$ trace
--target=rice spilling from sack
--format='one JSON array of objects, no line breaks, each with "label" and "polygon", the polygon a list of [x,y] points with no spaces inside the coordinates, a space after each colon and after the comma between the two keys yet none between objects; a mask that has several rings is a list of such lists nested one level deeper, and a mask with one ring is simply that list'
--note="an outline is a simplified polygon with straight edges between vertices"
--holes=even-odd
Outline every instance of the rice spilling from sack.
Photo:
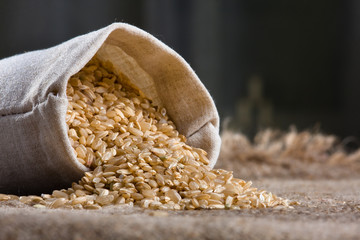
[{"label": "rice spilling from sack", "polygon": [[73,183],[70,189],[56,190],[51,194],[44,194],[40,196],[26,196],[20,197],[20,201],[38,207],[86,209],[99,209],[104,206],[125,204],[130,205],[137,205],[145,208],[171,210],[190,209],[229,209],[262,208],[281,206],[288,207],[296,203],[283,199],[265,191],[251,187],[252,183],[233,177],[233,172],[219,169],[211,169],[207,166],[209,162],[204,150],[186,145],[186,138],[177,131],[175,125],[169,118],[164,108],[156,106],[139,91],[130,86],[129,82],[124,75],[116,75],[110,62],[102,62],[94,57],[83,69],[69,79],[67,89],[67,94],[69,103],[66,118],[69,139],[79,162],[90,169],[78,183]]}]

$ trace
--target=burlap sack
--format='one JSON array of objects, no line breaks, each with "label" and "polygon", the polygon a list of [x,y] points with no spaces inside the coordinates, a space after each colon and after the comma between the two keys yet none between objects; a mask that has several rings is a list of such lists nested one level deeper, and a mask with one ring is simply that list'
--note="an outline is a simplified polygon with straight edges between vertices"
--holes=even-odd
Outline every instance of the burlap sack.
[{"label": "burlap sack", "polygon": [[147,97],[153,100],[155,104],[164,106],[180,132],[187,137],[189,145],[202,148],[207,151],[212,167],[216,162],[220,148],[219,125],[219,117],[212,98],[189,65],[177,53],[149,34],[133,26],[122,23],[115,23],[107,27],[72,39],[57,46],[48,49],[30,52],[0,60],[0,192],[4,193],[27,194],[37,194],[70,186],[71,182],[79,180],[87,169],[77,161],[67,136],[65,117],[67,107],[66,86],[68,78],[77,72],[97,53],[100,58],[112,61],[116,69],[124,73],[132,83],[144,92]]}]

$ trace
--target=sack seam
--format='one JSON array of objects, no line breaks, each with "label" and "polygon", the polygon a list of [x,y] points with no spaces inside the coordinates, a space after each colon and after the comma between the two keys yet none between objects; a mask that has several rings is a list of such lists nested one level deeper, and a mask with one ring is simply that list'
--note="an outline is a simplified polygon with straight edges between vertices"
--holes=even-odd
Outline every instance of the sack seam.
[{"label": "sack seam", "polygon": [[54,92],[50,92],[47,96],[45,100],[36,104],[32,106],[31,110],[22,112],[12,113],[6,114],[2,114],[1,113],[0,118],[4,117],[20,115],[24,115],[28,113],[30,113],[34,111],[34,109],[38,108],[38,106],[43,104],[49,101],[49,97],[52,96],[59,99],[66,100],[68,99],[60,96],[56,93],[55,95]]}]

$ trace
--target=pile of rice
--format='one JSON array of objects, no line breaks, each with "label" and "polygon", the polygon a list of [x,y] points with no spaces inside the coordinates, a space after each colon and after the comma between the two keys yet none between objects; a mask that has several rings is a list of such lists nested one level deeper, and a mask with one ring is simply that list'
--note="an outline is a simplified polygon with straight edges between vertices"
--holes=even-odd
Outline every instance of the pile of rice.
[{"label": "pile of rice", "polygon": [[[175,125],[168,117],[165,108],[156,106],[139,91],[135,89],[123,75],[116,75],[110,62],[101,62],[95,57],[80,71],[68,80],[67,93],[69,103],[66,118],[69,139],[78,161],[89,168],[78,183],[73,183],[71,188],[53,191],[53,194],[43,194],[39,196],[23,196],[19,198],[21,202],[40,208],[100,209],[105,206],[128,204],[154,209],[236,209],[263,208],[279,206],[288,207],[296,203],[276,196],[271,193],[251,187],[251,181],[247,182],[233,177],[233,172],[220,169],[211,169],[207,166],[209,162],[204,150],[186,145],[186,138],[177,131]],[[15,195],[0,195],[0,200],[18,199]]]}]

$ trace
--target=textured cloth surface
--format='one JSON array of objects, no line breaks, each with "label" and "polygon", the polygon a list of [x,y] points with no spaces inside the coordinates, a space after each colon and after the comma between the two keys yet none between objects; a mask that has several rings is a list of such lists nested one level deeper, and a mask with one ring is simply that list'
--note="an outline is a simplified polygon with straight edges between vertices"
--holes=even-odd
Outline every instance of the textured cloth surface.
[{"label": "textured cloth surface", "polygon": [[234,211],[228,210],[164,211],[142,209],[137,207],[108,207],[101,210],[74,210],[38,209],[16,203],[0,202],[0,239],[79,239],[89,240],[96,239],[197,239],[257,239],[261,240],[268,239],[307,239],[327,240],[332,239],[359,239],[360,231],[360,201],[358,189],[360,180],[324,180],[320,181],[272,179],[260,182],[254,181],[256,187],[260,186],[281,196],[300,201],[301,205],[291,209],[258,209]]},{"label": "textured cloth surface", "polygon": [[215,165],[220,150],[219,119],[213,100],[190,66],[176,53],[164,44],[149,34],[131,25],[120,23],[116,23],[102,29],[72,39],[57,46],[48,49],[30,52],[4,59],[0,61],[0,152],[0,192],[5,193],[29,194],[49,192],[53,189],[67,187],[81,177],[86,168],[77,162],[68,139],[65,118],[67,105],[66,92],[66,85],[69,77],[79,71],[96,53],[104,60],[110,60],[114,65],[116,70],[124,73],[143,93],[157,104],[166,108],[169,115],[178,128],[179,132],[186,136],[190,145],[202,148],[208,152],[211,166]]}]

